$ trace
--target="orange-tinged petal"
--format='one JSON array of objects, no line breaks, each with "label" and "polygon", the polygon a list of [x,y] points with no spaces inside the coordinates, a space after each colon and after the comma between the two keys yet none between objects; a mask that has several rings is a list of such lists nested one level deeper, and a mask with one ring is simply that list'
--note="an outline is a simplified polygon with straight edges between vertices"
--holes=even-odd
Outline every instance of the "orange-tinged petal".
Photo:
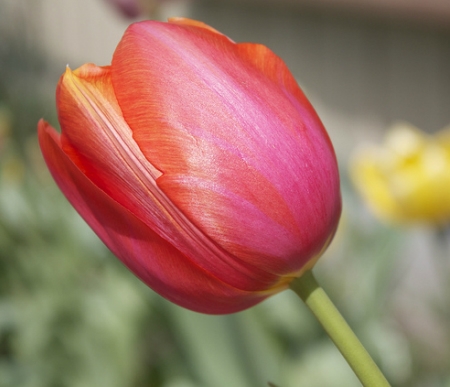
[{"label": "orange-tinged petal", "polygon": [[149,163],[137,145],[117,103],[111,84],[109,67],[101,68],[91,65],[87,65],[72,73],[69,69],[61,80],[58,93],[59,118],[62,128],[62,148],[94,184],[140,219],[162,237],[181,251],[200,267],[233,286],[244,290],[260,291],[276,286],[279,280],[277,275],[243,261],[236,260],[234,256],[220,248],[194,224],[186,216],[160,188],[157,181],[161,174],[160,169]]},{"label": "orange-tinged petal", "polygon": [[224,283],[195,265],[171,244],[167,242],[129,211],[96,186],[72,161],[62,148],[59,134],[42,119],[39,123],[39,139],[41,148],[47,164],[56,182],[71,203],[85,220],[115,255],[119,257],[128,268],[151,288],[168,299],[184,307],[200,312],[214,314],[231,313],[250,307],[268,296],[271,292],[248,292],[237,289]]}]

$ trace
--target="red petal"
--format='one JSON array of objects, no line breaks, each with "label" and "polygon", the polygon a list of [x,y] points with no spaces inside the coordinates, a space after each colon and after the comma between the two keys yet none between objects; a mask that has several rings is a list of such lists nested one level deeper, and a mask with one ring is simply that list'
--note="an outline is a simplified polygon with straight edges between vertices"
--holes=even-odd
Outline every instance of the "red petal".
[{"label": "red petal", "polygon": [[[112,65],[113,86],[124,115],[143,154],[163,174],[156,183],[196,226],[239,260],[268,272],[285,275],[297,270],[321,251],[336,227],[340,211],[339,178],[333,149],[320,121],[279,58],[257,45],[252,46],[257,59],[250,61],[251,45],[236,45],[227,38],[209,29],[192,25],[177,25],[155,22],[141,22],[130,27],[115,52]],[[259,62],[265,58],[271,63],[264,65]]]},{"label": "red petal", "polygon": [[70,202],[113,253],[120,258],[131,271],[154,290],[171,301],[190,309],[200,312],[212,314],[232,313],[249,307],[266,298],[268,294],[245,292],[229,286],[190,263],[190,260],[155,233],[145,224],[92,183],[62,150],[59,134],[45,122],[41,120],[38,128],[40,145],[47,164],[56,182]]}]

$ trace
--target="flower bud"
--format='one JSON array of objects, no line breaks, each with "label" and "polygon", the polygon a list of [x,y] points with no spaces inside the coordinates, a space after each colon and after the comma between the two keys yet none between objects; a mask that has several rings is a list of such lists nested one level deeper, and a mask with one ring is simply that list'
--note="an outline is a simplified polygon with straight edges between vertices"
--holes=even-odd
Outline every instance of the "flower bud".
[{"label": "flower bud", "polygon": [[115,51],[111,66],[101,67],[88,64],[74,71],[67,69],[57,87],[57,103],[61,135],[43,120],[39,124],[39,136],[42,152],[53,177],[67,198],[107,246],[136,275],[158,293],[177,304],[196,311],[214,314],[235,312],[249,307],[286,288],[291,280],[313,266],[334,235],[341,209],[338,168],[332,144],[319,118],[282,60],[263,45],[245,43],[237,44],[205,24],[187,19],[173,19],[168,23],[148,21],[131,24]]}]

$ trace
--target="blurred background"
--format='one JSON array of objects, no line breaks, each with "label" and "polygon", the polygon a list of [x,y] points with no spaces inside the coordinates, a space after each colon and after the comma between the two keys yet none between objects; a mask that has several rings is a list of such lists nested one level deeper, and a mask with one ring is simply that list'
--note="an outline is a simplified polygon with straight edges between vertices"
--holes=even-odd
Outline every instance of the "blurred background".
[{"label": "blurred background", "polygon": [[351,387],[360,385],[349,368],[302,302],[289,292],[282,293],[245,312],[227,316],[208,316],[190,312],[169,303],[144,286],[113,257],[74,211],[57,188],[44,165],[36,140],[36,125],[41,116],[57,127],[54,88],[67,63],[73,69],[87,62],[109,65],[113,51],[129,22],[146,18],[165,19],[170,16],[185,16],[204,21],[236,40],[264,43],[283,58],[321,116],[335,146],[341,169],[344,211],[338,235],[315,269],[318,279],[392,383],[396,387],[450,387],[450,243],[445,227],[415,224],[395,226],[383,222],[371,214],[349,180],[348,168],[350,156],[361,143],[380,141],[389,127],[397,121],[405,121],[431,134],[450,124],[450,3],[446,0],[413,1],[401,0],[115,0],[0,0],[0,387],[146,387],[246,387],[267,386],[269,381],[277,386]]}]

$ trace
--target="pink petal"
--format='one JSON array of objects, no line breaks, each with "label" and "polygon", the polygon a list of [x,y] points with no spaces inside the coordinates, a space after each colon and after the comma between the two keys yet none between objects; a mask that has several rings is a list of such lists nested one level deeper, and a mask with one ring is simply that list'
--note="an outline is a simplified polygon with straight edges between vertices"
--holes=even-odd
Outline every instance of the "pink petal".
[{"label": "pink petal", "polygon": [[[299,270],[308,261],[320,253],[336,227],[340,212],[339,178],[333,149],[318,117],[279,58],[259,45],[237,45],[224,36],[194,23],[188,25],[142,22],[131,26],[116,50],[112,65],[112,79],[115,93],[124,115],[143,154],[163,175],[157,179],[158,186],[204,234],[209,235],[221,248],[234,255],[234,261],[280,275],[288,275]],[[200,259],[198,264],[219,276],[222,267]],[[269,61],[263,65],[261,59]],[[256,59],[249,59],[253,53]]]}]

